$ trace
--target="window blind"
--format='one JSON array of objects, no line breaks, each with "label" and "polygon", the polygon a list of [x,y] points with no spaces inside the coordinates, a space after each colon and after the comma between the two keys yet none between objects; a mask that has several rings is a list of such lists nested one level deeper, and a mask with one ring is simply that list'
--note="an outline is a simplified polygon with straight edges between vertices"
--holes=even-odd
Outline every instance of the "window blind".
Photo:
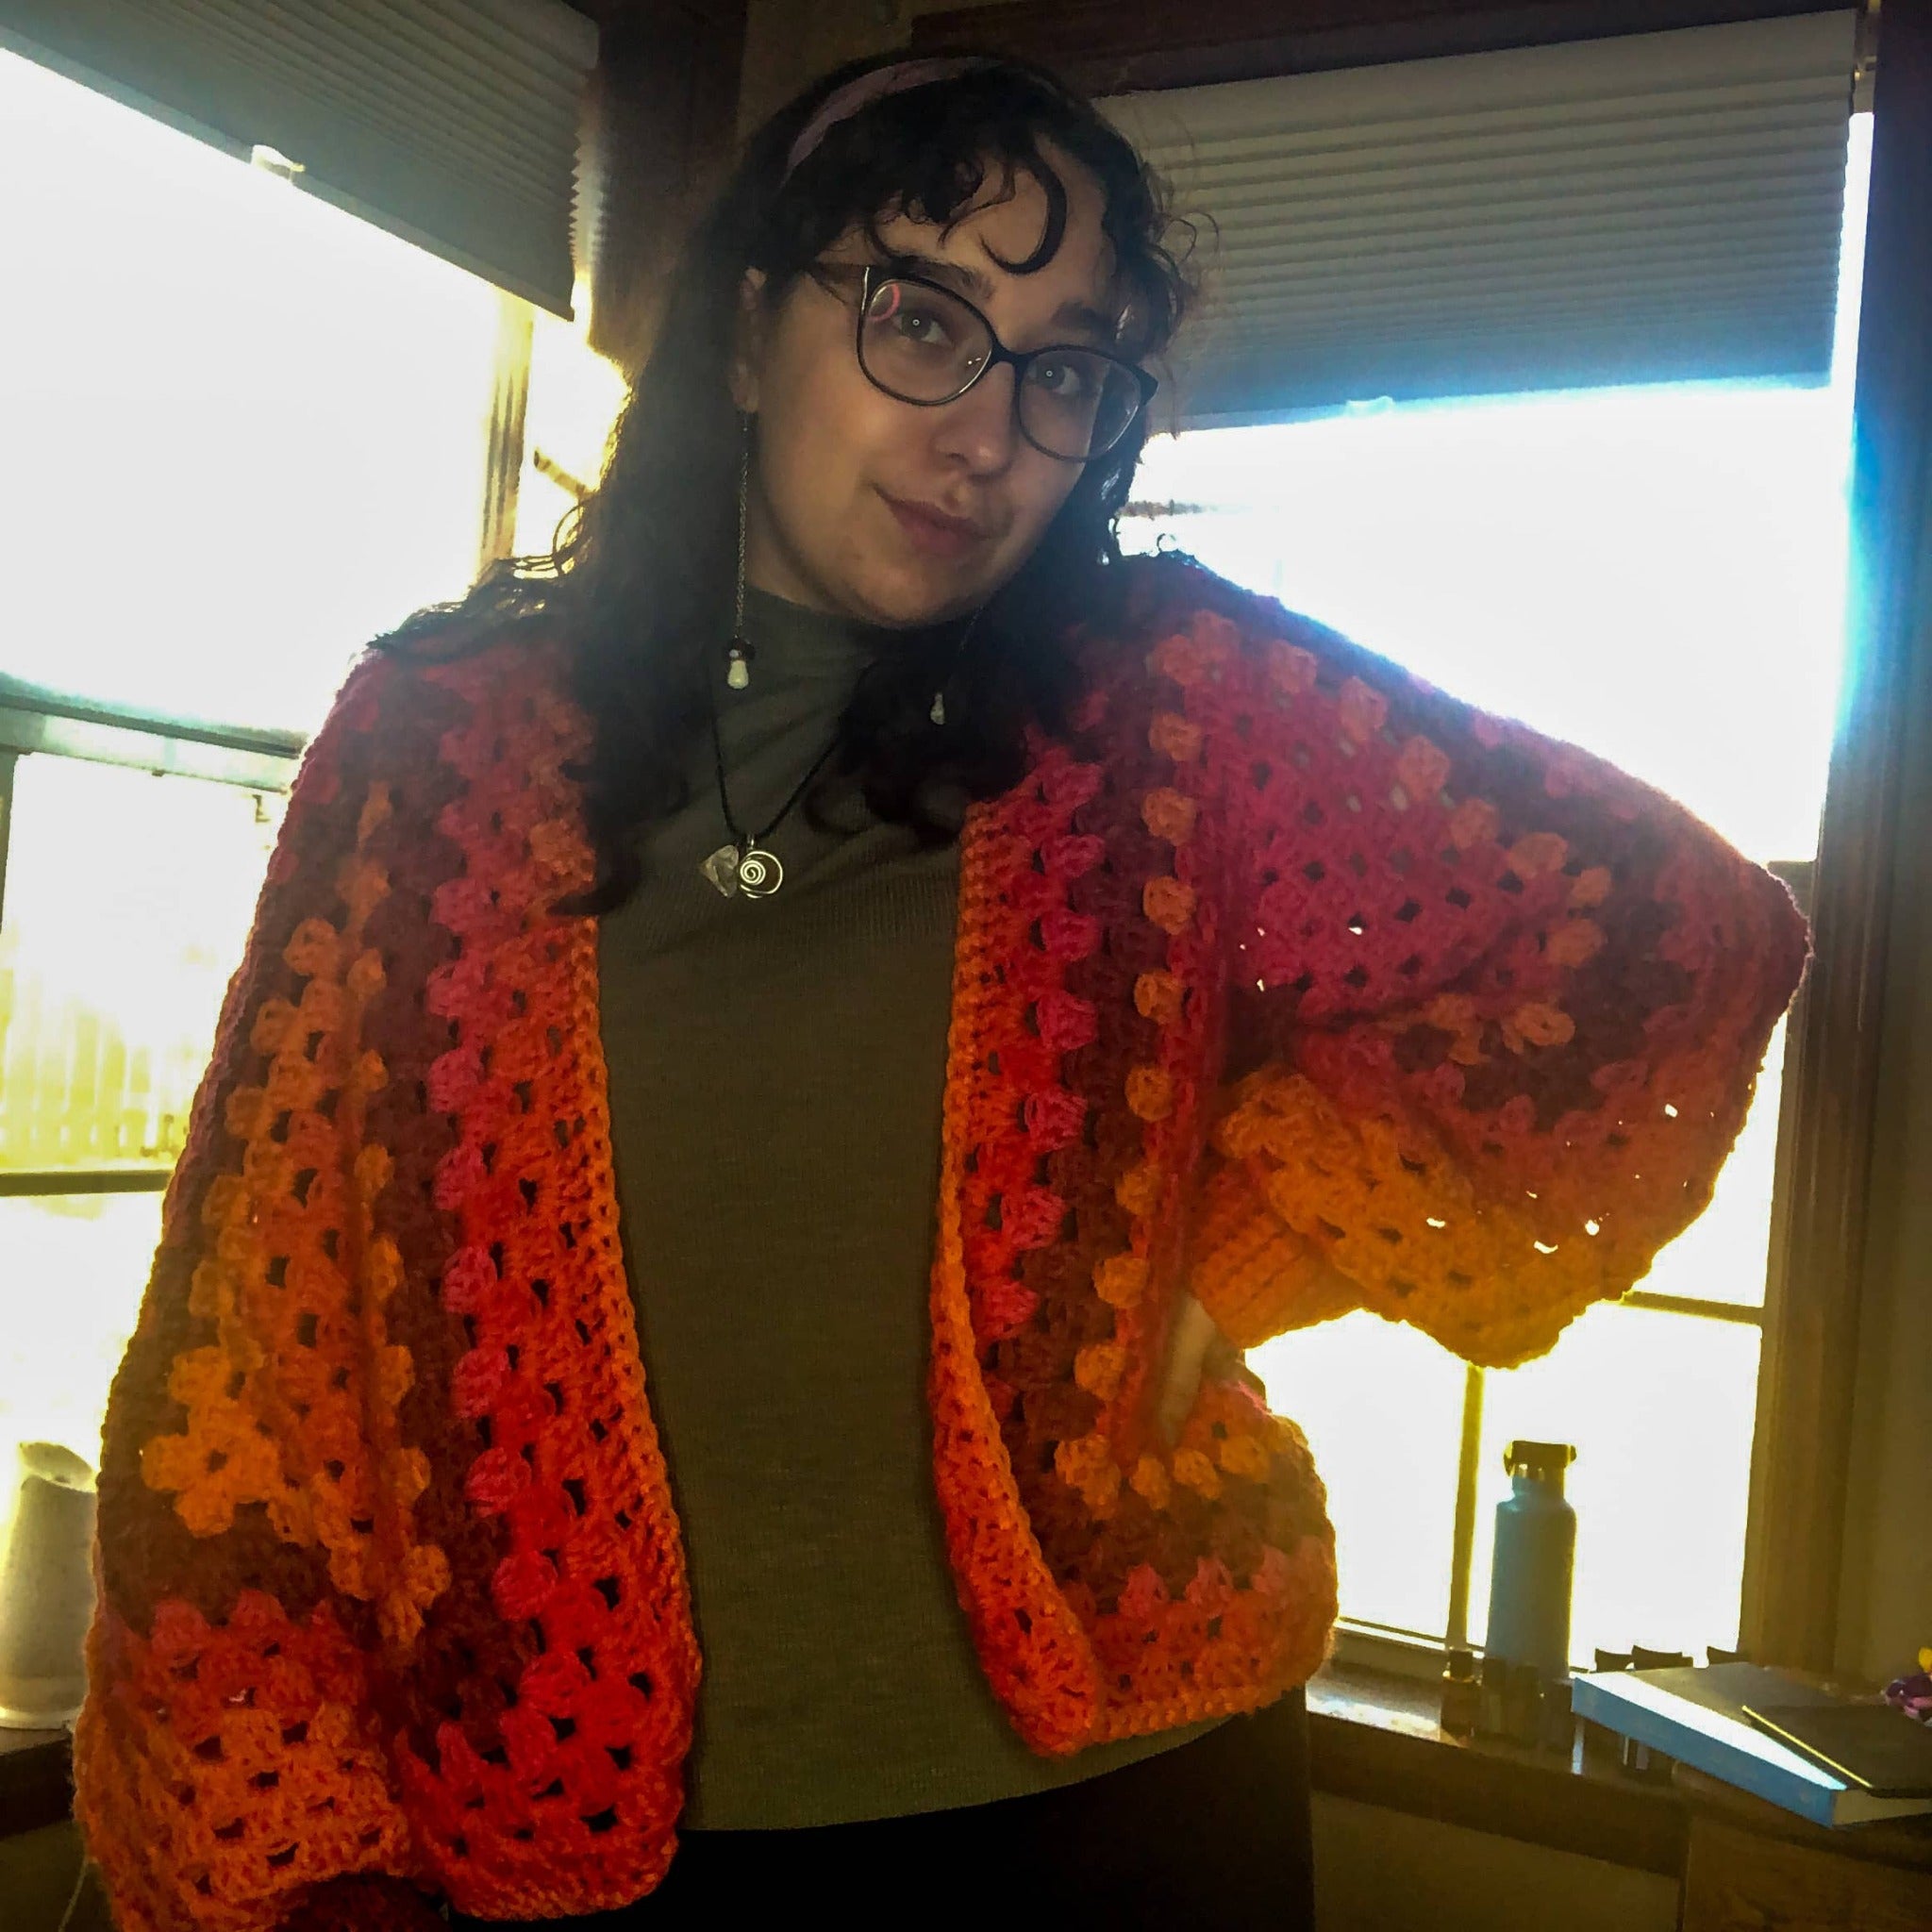
[{"label": "window blind", "polygon": [[559,0],[0,0],[0,42],[244,157],[263,145],[299,165],[299,185],[542,307],[569,314],[572,284],[571,234],[581,96],[597,51],[596,28]]},{"label": "window blind", "polygon": [[1675,380],[1757,377],[1818,383],[1829,373],[1857,18],[1844,11],[1114,97],[1102,105],[1174,184],[1180,212],[1203,215],[1208,292],[1175,350],[1175,427],[1257,422],[1382,396],[1404,400]]}]

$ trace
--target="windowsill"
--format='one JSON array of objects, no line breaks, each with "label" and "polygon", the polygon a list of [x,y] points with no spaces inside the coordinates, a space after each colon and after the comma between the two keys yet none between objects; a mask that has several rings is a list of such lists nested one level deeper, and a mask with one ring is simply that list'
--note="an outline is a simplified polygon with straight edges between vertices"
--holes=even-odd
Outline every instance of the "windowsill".
[{"label": "windowsill", "polygon": [[1307,1686],[1313,1786],[1335,1796],[1679,1878],[1684,1868],[1689,1815],[1683,1796],[1672,1787],[1641,1782],[1624,1774],[1605,1735],[1580,1723],[1569,1757],[1491,1740],[1459,1740],[1442,1731],[1438,1721],[1439,1690],[1434,1683],[1354,1664],[1331,1662]]}]

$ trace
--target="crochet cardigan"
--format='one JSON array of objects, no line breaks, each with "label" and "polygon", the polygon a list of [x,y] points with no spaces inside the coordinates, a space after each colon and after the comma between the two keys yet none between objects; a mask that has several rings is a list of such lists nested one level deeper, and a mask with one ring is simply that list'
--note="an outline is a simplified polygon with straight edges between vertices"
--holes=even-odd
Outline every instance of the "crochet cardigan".
[{"label": "crochet cardigan", "polygon": [[[1579,1309],[1626,1290],[1706,1204],[1806,955],[1805,928],[1785,890],[1671,801],[1583,753],[1472,710],[1333,634],[1174,559],[1133,564],[1129,619],[1115,636],[1078,639],[1085,695],[1010,792],[972,808],[965,829],[930,1314],[933,1468],[960,1601],[990,1685],[1030,1746],[1049,1754],[1262,1705],[1316,1670],[1336,1607],[1333,1539],[1304,1439],[1236,1374],[1208,1375],[1175,1441],[1153,1418],[1171,1319],[1190,1292],[1238,1346],[1358,1307],[1414,1324],[1469,1359],[1504,1366],[1546,1349]],[[425,1893],[483,1917],[569,1916],[635,1900],[668,1868],[700,1674],[678,1537],[619,1249],[591,920],[553,909],[592,875],[575,769],[591,726],[568,695],[561,645],[516,638],[444,662],[370,655],[355,671],[304,761],[165,1207],[163,1241],[106,1424],[91,1693],[76,1731],[77,1809],[125,1932],[432,1923]]]}]

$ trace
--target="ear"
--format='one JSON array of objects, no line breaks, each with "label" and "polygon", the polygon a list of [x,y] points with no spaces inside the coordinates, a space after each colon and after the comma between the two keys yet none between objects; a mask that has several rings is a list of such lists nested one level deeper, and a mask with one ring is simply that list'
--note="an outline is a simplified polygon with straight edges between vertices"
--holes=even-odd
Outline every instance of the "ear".
[{"label": "ear", "polygon": [[762,296],[767,278],[761,270],[748,269],[740,284],[733,353],[728,382],[735,407],[745,415],[758,412],[758,380],[766,339],[767,314]]}]

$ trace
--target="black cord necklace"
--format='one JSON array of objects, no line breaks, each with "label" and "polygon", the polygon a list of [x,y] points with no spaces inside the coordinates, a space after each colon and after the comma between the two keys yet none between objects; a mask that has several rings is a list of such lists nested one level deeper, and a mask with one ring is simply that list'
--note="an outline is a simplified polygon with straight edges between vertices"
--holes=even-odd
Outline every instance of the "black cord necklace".
[{"label": "black cord necklace", "polygon": [[730,839],[702,861],[700,871],[720,893],[727,897],[741,893],[750,898],[763,898],[775,892],[784,881],[783,864],[765,843],[801,800],[840,744],[839,733],[834,735],[767,824],[756,834],[746,834],[734,814],[729,800],[717,704],[713,694],[709,704],[709,722],[720,806]]},{"label": "black cord necklace", "polygon": [[[730,807],[730,791],[724,782],[724,735],[720,724],[717,692],[708,684],[705,696],[711,714],[711,762],[719,786],[719,808],[731,837],[696,868],[727,898],[770,898],[784,882],[784,864],[764,841],[785,822],[837,750],[845,725],[841,724],[762,830],[748,834]],[[929,721],[941,728],[947,721],[943,694],[980,615],[975,609],[947,654],[947,670],[933,693]],[[749,659],[751,647],[734,639],[732,666]],[[859,673],[859,685],[880,669],[877,658]]]},{"label": "black cord necklace", "polygon": [[[766,842],[802,800],[841,744],[843,724],[815,758],[777,811],[759,831],[747,834],[734,813],[729,797],[716,691],[707,684],[707,698],[719,803],[729,839],[700,862],[700,873],[722,895],[761,898],[776,893],[785,879],[782,862]],[[981,614],[975,610],[949,649],[944,675],[936,689],[928,715],[932,726],[945,725],[944,690]],[[733,690],[747,689],[752,650],[742,636],[742,586],[741,582],[733,642],[727,655]],[[879,666],[876,658],[860,672],[860,684]]]},{"label": "black cord necklace", "polygon": [[[706,689],[718,797],[729,840],[708,856],[698,867],[707,880],[724,897],[766,898],[778,891],[785,877],[782,863],[765,843],[798,805],[839,747],[844,732],[842,722],[772,819],[756,834],[745,833],[730,805],[716,691],[708,679]],[[744,634],[747,548],[747,508],[752,441],[752,416],[742,413],[737,495],[737,538],[732,635],[725,654],[727,685],[734,692],[748,690],[756,653]],[[945,690],[985,606],[974,609],[948,652],[945,670],[935,690],[928,714],[930,724],[942,729],[946,723]],[[860,683],[878,665],[876,658],[860,673]]]},{"label": "black cord necklace", "polygon": [[[767,897],[783,885],[783,864],[764,843],[800,801],[836,749],[841,736],[837,731],[761,832],[747,835],[738,822],[729,800],[716,693],[708,680],[707,696],[718,796],[729,839],[701,862],[701,874],[724,896]],[[742,416],[738,491],[737,545],[732,637],[726,655],[728,686],[736,691],[748,689],[754,653],[744,634],[747,528],[746,508],[749,477],[751,417]]]}]

